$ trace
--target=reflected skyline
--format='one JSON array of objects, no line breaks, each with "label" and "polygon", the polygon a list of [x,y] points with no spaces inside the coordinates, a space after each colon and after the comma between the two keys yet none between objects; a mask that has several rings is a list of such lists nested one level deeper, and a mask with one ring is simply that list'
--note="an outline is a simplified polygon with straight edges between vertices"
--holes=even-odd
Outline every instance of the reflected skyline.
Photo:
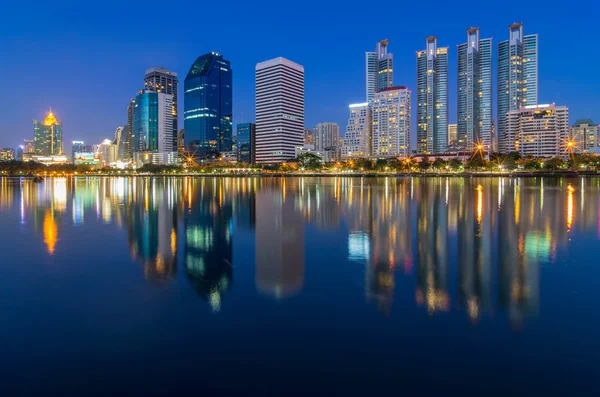
[{"label": "reflected skyline", "polygon": [[[573,236],[589,232],[600,240],[600,184],[597,179],[507,178],[258,178],[212,178],[125,177],[121,178],[48,178],[41,184],[5,178],[0,179],[0,214],[15,214],[12,227],[30,227],[47,256],[56,256],[69,248],[69,240],[64,238],[67,226],[82,228],[95,223],[123,231],[131,258],[141,266],[139,276],[151,283],[174,283],[180,271],[194,292],[215,312],[226,310],[228,295],[239,282],[235,278],[236,266],[253,266],[255,293],[279,300],[300,296],[315,281],[307,276],[314,273],[312,261],[321,253],[358,265],[364,270],[363,285],[365,301],[386,316],[393,316],[399,297],[407,296],[429,316],[452,312],[462,313],[473,326],[484,317],[504,315],[514,329],[523,329],[529,317],[539,315],[542,266],[557,264],[557,256],[569,254],[569,242]],[[236,233],[244,233],[254,239],[253,251],[235,251]],[[340,246],[329,246],[319,242],[325,235],[340,238]],[[247,288],[248,280],[238,287]]]}]

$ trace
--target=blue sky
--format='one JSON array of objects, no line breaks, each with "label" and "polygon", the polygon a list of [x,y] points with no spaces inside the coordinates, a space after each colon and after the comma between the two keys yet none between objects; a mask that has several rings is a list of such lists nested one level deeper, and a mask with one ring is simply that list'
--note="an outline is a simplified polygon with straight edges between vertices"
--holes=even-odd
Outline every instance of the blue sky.
[{"label": "blue sky", "polygon": [[364,52],[373,50],[377,40],[389,38],[389,49],[394,55],[394,85],[405,85],[414,91],[416,83],[415,51],[423,49],[426,36],[436,35],[440,46],[450,46],[450,122],[456,121],[456,93],[457,45],[465,41],[467,27],[480,26],[482,37],[494,37],[494,59],[497,42],[507,39],[509,23],[520,21],[524,23],[525,34],[540,34],[540,102],[569,106],[571,120],[590,117],[600,124],[600,53],[596,48],[600,33],[600,26],[593,17],[600,12],[600,5],[590,0],[575,0],[568,3],[489,1],[472,9],[465,8],[467,2],[449,1],[372,3],[378,9],[369,11],[367,2],[315,1],[294,2],[272,1],[191,1],[70,1],[40,2],[36,0],[3,7],[0,34],[3,56],[0,60],[2,125],[0,129],[0,147],[16,147],[24,139],[33,137],[32,118],[42,119],[50,105],[63,122],[65,150],[75,138],[96,144],[113,135],[117,126],[126,124],[128,102],[143,85],[143,73],[150,67],[163,66],[177,72],[182,82],[195,57],[210,51],[220,52],[230,61],[234,72],[234,124],[254,120],[254,69],[255,63],[281,55],[305,66],[306,125],[310,127],[321,121],[335,121],[345,130],[349,104],[364,101]]}]

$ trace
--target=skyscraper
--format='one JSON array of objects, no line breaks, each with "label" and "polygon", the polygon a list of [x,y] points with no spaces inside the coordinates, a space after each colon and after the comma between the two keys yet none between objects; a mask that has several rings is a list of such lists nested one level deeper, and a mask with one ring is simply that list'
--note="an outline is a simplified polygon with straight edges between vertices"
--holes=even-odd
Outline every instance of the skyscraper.
[{"label": "skyscraper", "polygon": [[487,151],[491,148],[492,140],[492,38],[480,39],[479,28],[469,28],[467,32],[467,42],[458,46],[458,89],[457,146],[468,149],[472,147],[477,143],[484,145]]},{"label": "skyscraper", "polygon": [[152,162],[165,163],[172,163],[176,161],[176,148],[173,147],[172,110],[172,96],[161,92],[146,90],[142,90],[136,98],[133,113],[133,153],[145,154],[158,153],[162,156],[154,156]]},{"label": "skyscraper", "polygon": [[568,108],[564,106],[551,105],[529,105],[516,110],[509,111],[507,119],[507,133],[516,137],[515,148],[523,157],[527,156],[540,157],[555,157],[567,155],[566,145],[569,135]]},{"label": "skyscraper", "polygon": [[372,155],[377,156],[401,156],[406,157],[410,154],[411,108],[411,91],[403,86],[384,88],[375,94],[371,107],[372,117]]},{"label": "skyscraper", "polygon": [[306,145],[310,145],[314,144],[314,135],[310,128],[305,128],[304,131],[304,144]]},{"label": "skyscraper", "polygon": [[417,52],[417,153],[424,154],[442,153],[446,151],[448,140],[448,47],[437,48],[437,39],[434,35],[426,38],[426,50]]},{"label": "skyscraper", "polygon": [[393,55],[387,52],[387,47],[390,41],[386,39],[380,41],[377,43],[375,52],[366,52],[366,99],[369,103],[373,100],[375,93],[385,88],[391,87],[393,84]]},{"label": "skyscraper", "polygon": [[499,151],[505,153],[518,150],[516,146],[517,137],[512,135],[508,130],[507,117],[509,111],[519,111],[521,107],[530,105],[534,106],[538,104],[538,34],[523,36],[523,23],[513,23],[509,28],[509,40],[500,42],[498,46],[498,126],[498,141]]},{"label": "skyscraper", "polygon": [[318,123],[314,129],[314,138],[315,150],[322,152],[328,149],[333,149],[339,152],[341,144],[340,133],[340,129],[337,123],[331,122],[321,122],[323,123]]},{"label": "skyscraper", "polygon": [[128,107],[128,114],[127,121],[128,119],[127,130],[127,134],[124,153],[124,160],[129,161],[133,160],[134,145],[135,137],[133,121],[134,123],[134,117],[135,99],[131,99],[130,103]]},{"label": "skyscraper", "polygon": [[161,67],[156,68],[152,68],[146,71],[144,78],[144,89],[167,94],[172,96],[172,126],[173,132],[171,135],[173,138],[172,148],[177,148],[178,117],[178,74]]},{"label": "skyscraper", "polygon": [[360,103],[349,105],[350,113],[345,134],[343,140],[341,157],[345,160],[355,158],[367,157],[371,155],[371,111],[368,103]]},{"label": "skyscraper", "polygon": [[33,120],[34,128],[34,148],[35,154],[47,156],[58,155],[63,155],[62,128],[62,121],[58,121],[50,109],[50,111],[42,123],[38,122],[37,120]]},{"label": "skyscraper", "polygon": [[254,123],[243,123],[237,125],[237,145],[238,161],[243,162],[250,164],[255,163],[255,127],[256,127]]},{"label": "skyscraper", "polygon": [[295,157],[295,148],[303,145],[304,131],[304,68],[300,65],[281,57],[256,64],[256,163],[273,163],[285,161]]},{"label": "skyscraper", "polygon": [[186,145],[189,151],[199,157],[215,157],[219,152],[231,151],[232,145],[232,71],[229,61],[225,60],[221,54],[211,52],[197,58],[187,74],[184,84],[185,91],[184,96],[184,124]]}]

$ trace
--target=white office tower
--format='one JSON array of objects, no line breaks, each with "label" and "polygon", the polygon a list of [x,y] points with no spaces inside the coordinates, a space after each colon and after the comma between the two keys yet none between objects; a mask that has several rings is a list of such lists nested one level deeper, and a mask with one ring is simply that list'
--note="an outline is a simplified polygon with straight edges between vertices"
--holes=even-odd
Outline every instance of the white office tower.
[{"label": "white office tower", "polygon": [[376,93],[371,105],[372,121],[372,138],[371,140],[373,156],[399,156],[406,157],[410,154],[411,110],[411,91],[402,86],[384,88]]},{"label": "white office tower", "polygon": [[295,147],[303,146],[304,136],[304,68],[300,65],[281,57],[256,64],[256,163],[274,163],[286,161],[295,157]]},{"label": "white office tower", "polygon": [[343,160],[355,158],[367,157],[371,155],[371,113],[368,103],[360,103],[349,105],[350,114],[345,134],[343,140],[341,156]]},{"label": "white office tower", "polygon": [[390,41],[386,39],[387,40],[382,40],[377,43],[375,52],[366,52],[366,100],[370,103],[373,99],[376,92],[392,86],[393,82],[393,55],[387,52],[387,47]]},{"label": "white office tower", "polygon": [[177,151],[176,140],[176,135],[173,129],[173,96],[168,94],[158,93],[158,153],[172,153]]},{"label": "white office tower", "polygon": [[509,111],[507,119],[508,132],[515,137],[515,149],[524,157],[530,155],[534,157],[554,157],[565,156],[567,153],[567,143],[569,136],[568,108],[564,106],[556,106],[554,103],[549,105],[531,105],[523,107],[519,110],[513,110]]},{"label": "white office tower", "polygon": [[458,46],[458,94],[457,121],[458,127],[457,146],[464,149],[470,149],[481,143],[488,151],[492,145],[492,39],[480,39],[479,28],[469,28],[467,32],[467,42]]},{"label": "white office tower", "polygon": [[522,23],[515,23],[509,26],[509,40],[500,42],[498,46],[498,79],[497,84],[498,104],[498,144],[500,152],[505,153],[516,151],[516,136],[510,134],[507,124],[507,116],[510,111],[517,111],[526,106],[534,106],[538,104],[538,34],[524,36]]}]

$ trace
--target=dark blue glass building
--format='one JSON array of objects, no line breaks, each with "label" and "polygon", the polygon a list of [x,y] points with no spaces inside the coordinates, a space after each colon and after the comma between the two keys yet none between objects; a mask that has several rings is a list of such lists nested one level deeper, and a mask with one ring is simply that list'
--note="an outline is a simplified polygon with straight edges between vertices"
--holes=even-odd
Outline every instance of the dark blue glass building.
[{"label": "dark blue glass building", "polygon": [[201,56],[195,61],[185,79],[184,86],[184,118],[185,140],[186,146],[192,155],[203,158],[217,157],[220,152],[232,151],[232,72],[229,61],[223,59],[222,55],[212,52]]},{"label": "dark blue glass building", "polygon": [[255,155],[254,157],[255,149],[255,124],[251,123],[243,123],[237,125],[237,146],[238,162],[244,162],[250,164],[255,163]]}]

